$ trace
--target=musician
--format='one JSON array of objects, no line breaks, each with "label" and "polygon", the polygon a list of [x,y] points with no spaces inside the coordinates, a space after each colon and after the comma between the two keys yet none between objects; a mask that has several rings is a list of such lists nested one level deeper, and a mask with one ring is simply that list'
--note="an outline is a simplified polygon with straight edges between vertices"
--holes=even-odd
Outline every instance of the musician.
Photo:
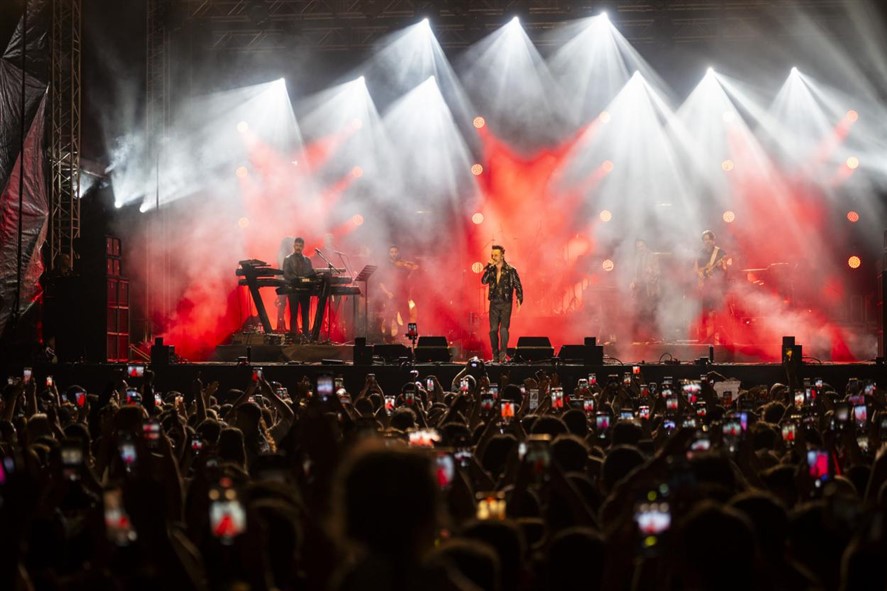
[{"label": "musician", "polygon": [[700,289],[701,313],[701,322],[699,327],[698,336],[703,342],[714,342],[715,338],[717,314],[722,305],[726,291],[726,270],[730,261],[725,252],[716,243],[716,236],[711,230],[705,230],[702,235],[703,247],[694,263],[694,268]]},{"label": "musician", "polygon": [[635,242],[634,265],[633,275],[630,287],[635,305],[635,310],[633,326],[633,337],[645,341],[655,333],[655,314],[660,292],[660,271],[658,259],[655,253],[649,249],[644,239],[638,238]]},{"label": "musician", "polygon": [[[292,253],[285,257],[283,264],[283,270],[284,278],[294,287],[299,287],[303,280],[314,278],[316,274],[310,259],[303,254],[304,244],[304,238],[296,237],[293,242]],[[310,294],[306,291],[299,292],[295,291],[288,295],[290,310],[290,330],[294,335],[298,335],[297,324],[297,310],[301,309],[301,334],[303,339],[308,339],[310,333],[309,322]]]},{"label": "musician", "polygon": [[383,271],[379,286],[388,299],[388,303],[383,319],[384,324],[383,331],[386,336],[397,335],[399,329],[398,316],[400,314],[401,322],[404,327],[410,322],[410,275],[420,266],[414,262],[401,258],[399,247],[391,244],[388,251],[388,259]]},{"label": "musician", "polygon": [[493,245],[491,249],[491,258],[484,270],[481,280],[482,284],[489,286],[488,299],[490,303],[489,307],[490,339],[493,356],[493,361],[505,362],[513,300],[516,295],[519,311],[523,301],[523,289],[517,270],[506,262],[504,257],[505,249],[499,245]]}]

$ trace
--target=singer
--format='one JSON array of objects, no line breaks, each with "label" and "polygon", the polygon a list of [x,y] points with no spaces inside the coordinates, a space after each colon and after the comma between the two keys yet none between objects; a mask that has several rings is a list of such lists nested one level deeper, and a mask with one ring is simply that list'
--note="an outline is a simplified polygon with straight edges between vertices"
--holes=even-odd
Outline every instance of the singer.
[{"label": "singer", "polygon": [[493,361],[503,363],[507,360],[506,356],[513,299],[516,295],[519,311],[523,301],[523,289],[517,270],[506,262],[504,257],[505,249],[499,245],[493,245],[491,251],[491,259],[485,268],[481,279],[481,283],[490,287],[488,296],[489,304],[490,340],[492,349]]},{"label": "singer", "polygon": [[[303,238],[297,236],[293,242],[293,252],[285,257],[283,264],[283,275],[293,288],[298,288],[303,281],[308,278],[313,278],[316,274],[310,259],[303,254],[304,244]],[[309,340],[310,336],[309,322],[310,294],[306,289],[299,291],[291,291],[288,295],[290,310],[290,330],[296,338],[299,334],[297,328],[297,309],[301,309],[302,340]]]}]

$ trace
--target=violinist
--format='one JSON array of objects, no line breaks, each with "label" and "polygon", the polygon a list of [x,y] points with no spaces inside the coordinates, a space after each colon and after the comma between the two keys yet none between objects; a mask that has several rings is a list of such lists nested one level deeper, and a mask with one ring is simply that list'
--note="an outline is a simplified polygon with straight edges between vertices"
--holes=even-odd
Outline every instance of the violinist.
[{"label": "violinist", "polygon": [[395,337],[411,321],[410,308],[410,275],[420,267],[414,262],[401,258],[399,246],[391,245],[388,251],[388,261],[384,268],[379,287],[386,296],[387,301],[383,315],[383,333],[388,337]]}]

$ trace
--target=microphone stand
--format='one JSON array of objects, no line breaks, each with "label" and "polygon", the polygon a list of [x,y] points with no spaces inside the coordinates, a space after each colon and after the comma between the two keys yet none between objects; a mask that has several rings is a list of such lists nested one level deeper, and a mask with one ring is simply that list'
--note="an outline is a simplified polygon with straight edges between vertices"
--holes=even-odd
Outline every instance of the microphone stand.
[{"label": "microphone stand", "polygon": [[[329,279],[325,281],[325,286],[321,289],[332,291],[332,277],[335,272],[336,274],[336,269],[332,262],[325,256],[319,248],[314,248],[315,252],[323,261],[327,263],[329,271]],[[334,296],[330,293],[326,303],[329,312],[327,315],[327,332],[328,340],[332,342],[331,334],[332,310],[332,306],[330,301]]]}]

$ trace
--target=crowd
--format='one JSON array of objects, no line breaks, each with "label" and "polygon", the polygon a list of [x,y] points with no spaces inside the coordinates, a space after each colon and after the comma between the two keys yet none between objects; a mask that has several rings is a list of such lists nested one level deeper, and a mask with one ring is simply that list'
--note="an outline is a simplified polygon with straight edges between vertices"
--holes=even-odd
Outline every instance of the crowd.
[{"label": "crowd", "polygon": [[52,383],[43,376],[8,380],[0,411],[0,588],[15,590],[90,589],[350,590],[381,589],[525,590],[614,589],[886,589],[887,471],[887,417],[883,389],[854,379],[840,392],[819,380],[747,387],[731,395],[716,387],[721,377],[713,372],[696,381],[648,383],[641,373],[583,378],[575,384],[561,384],[558,372],[537,371],[536,377],[512,384],[505,365],[492,385],[482,362],[473,359],[449,385],[415,371],[398,392],[383,390],[371,372],[359,392],[347,392],[333,375],[286,385],[268,381],[257,368],[237,390],[198,380],[179,391],[157,392],[151,370],[136,381],[124,375],[98,393]]}]

